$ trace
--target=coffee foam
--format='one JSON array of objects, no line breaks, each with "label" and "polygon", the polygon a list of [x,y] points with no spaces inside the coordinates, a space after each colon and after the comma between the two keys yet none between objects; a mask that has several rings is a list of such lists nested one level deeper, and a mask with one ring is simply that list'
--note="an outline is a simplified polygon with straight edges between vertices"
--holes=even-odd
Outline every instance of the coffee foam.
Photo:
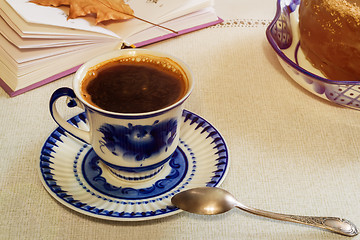
[{"label": "coffee foam", "polygon": [[128,64],[134,64],[151,66],[157,68],[162,71],[165,71],[170,74],[174,75],[178,78],[184,81],[185,86],[184,93],[188,92],[189,84],[187,75],[183,69],[178,63],[167,57],[163,57],[144,54],[135,56],[121,56],[104,61],[93,66],[89,68],[86,74],[81,83],[80,90],[81,88],[81,94],[87,102],[91,103],[91,104],[97,106],[91,101],[90,97],[86,94],[84,89],[86,89],[88,83],[93,79],[97,77],[98,73],[105,69],[121,63]]},{"label": "coffee foam", "polygon": [[[180,79],[187,80],[187,76],[186,74],[180,65],[171,59],[166,57],[160,57],[151,55],[147,55],[143,55],[133,56],[122,56],[104,61],[90,68],[87,73],[84,79],[91,78],[95,78],[100,69],[105,69],[114,65],[123,63],[132,64],[143,64],[148,65],[159,68],[162,71],[166,71],[179,77]],[[188,82],[185,80],[186,88],[188,87]]]}]

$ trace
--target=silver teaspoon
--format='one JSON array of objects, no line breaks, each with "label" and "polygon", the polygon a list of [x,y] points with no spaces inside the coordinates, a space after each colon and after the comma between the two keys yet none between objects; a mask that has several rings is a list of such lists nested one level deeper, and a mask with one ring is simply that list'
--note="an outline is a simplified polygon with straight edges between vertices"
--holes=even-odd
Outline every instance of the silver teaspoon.
[{"label": "silver teaspoon", "polygon": [[211,215],[223,213],[228,211],[235,207],[253,214],[278,220],[293,222],[317,227],[329,230],[336,233],[348,236],[357,236],[358,231],[355,225],[349,221],[345,219],[334,217],[324,217],[304,216],[290,215],[270,212],[245,206],[237,201],[232,194],[223,189],[214,187],[198,187],[200,188],[195,188],[184,191],[177,194],[171,199],[172,203],[177,207],[183,210],[193,213],[207,215]]}]

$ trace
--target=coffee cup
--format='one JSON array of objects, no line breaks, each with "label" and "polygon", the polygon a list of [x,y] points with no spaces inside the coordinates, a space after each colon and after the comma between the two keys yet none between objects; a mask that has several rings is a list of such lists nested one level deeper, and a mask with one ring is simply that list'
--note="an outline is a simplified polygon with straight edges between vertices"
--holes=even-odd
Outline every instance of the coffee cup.
[{"label": "coffee cup", "polygon": [[[94,58],[80,67],[73,78],[73,89],[65,87],[55,90],[50,99],[50,112],[54,120],[66,131],[77,138],[91,145],[93,149],[109,170],[119,178],[131,181],[140,181],[148,179],[154,176],[167,164],[178,145],[180,132],[180,123],[184,103],[192,91],[193,87],[193,80],[191,72],[184,62],[170,55],[155,51],[143,49],[124,49],[109,52]],[[89,131],[80,129],[66,121],[59,113],[56,106],[58,100],[63,97],[67,97],[67,107],[79,107],[85,109]]]}]

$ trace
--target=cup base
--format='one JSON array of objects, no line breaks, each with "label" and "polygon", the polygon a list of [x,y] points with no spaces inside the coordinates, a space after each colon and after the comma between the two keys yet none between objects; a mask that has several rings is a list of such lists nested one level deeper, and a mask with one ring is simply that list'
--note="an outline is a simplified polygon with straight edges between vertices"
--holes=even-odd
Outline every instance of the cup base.
[{"label": "cup base", "polygon": [[166,163],[165,164],[160,166],[160,167],[147,171],[136,173],[129,172],[117,170],[105,165],[109,170],[112,175],[122,180],[133,182],[147,181],[147,180],[151,179],[159,173],[164,167]]}]

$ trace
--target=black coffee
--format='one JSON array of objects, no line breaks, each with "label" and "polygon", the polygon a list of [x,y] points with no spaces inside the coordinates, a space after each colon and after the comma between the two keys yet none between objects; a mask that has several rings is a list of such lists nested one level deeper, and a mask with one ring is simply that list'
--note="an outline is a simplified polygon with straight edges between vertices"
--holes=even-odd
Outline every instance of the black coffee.
[{"label": "black coffee", "polygon": [[[148,57],[143,61],[141,57],[137,59],[125,58],[120,61],[115,61],[107,63],[89,71],[82,84],[82,93],[85,99],[90,103],[108,111],[123,113],[135,113],[148,112],[158,110],[168,106],[174,103],[183,97],[186,91],[187,85],[187,81],[180,67],[173,68],[173,63],[166,63],[150,58],[150,62]],[[171,61],[170,59],[165,61]]]}]

